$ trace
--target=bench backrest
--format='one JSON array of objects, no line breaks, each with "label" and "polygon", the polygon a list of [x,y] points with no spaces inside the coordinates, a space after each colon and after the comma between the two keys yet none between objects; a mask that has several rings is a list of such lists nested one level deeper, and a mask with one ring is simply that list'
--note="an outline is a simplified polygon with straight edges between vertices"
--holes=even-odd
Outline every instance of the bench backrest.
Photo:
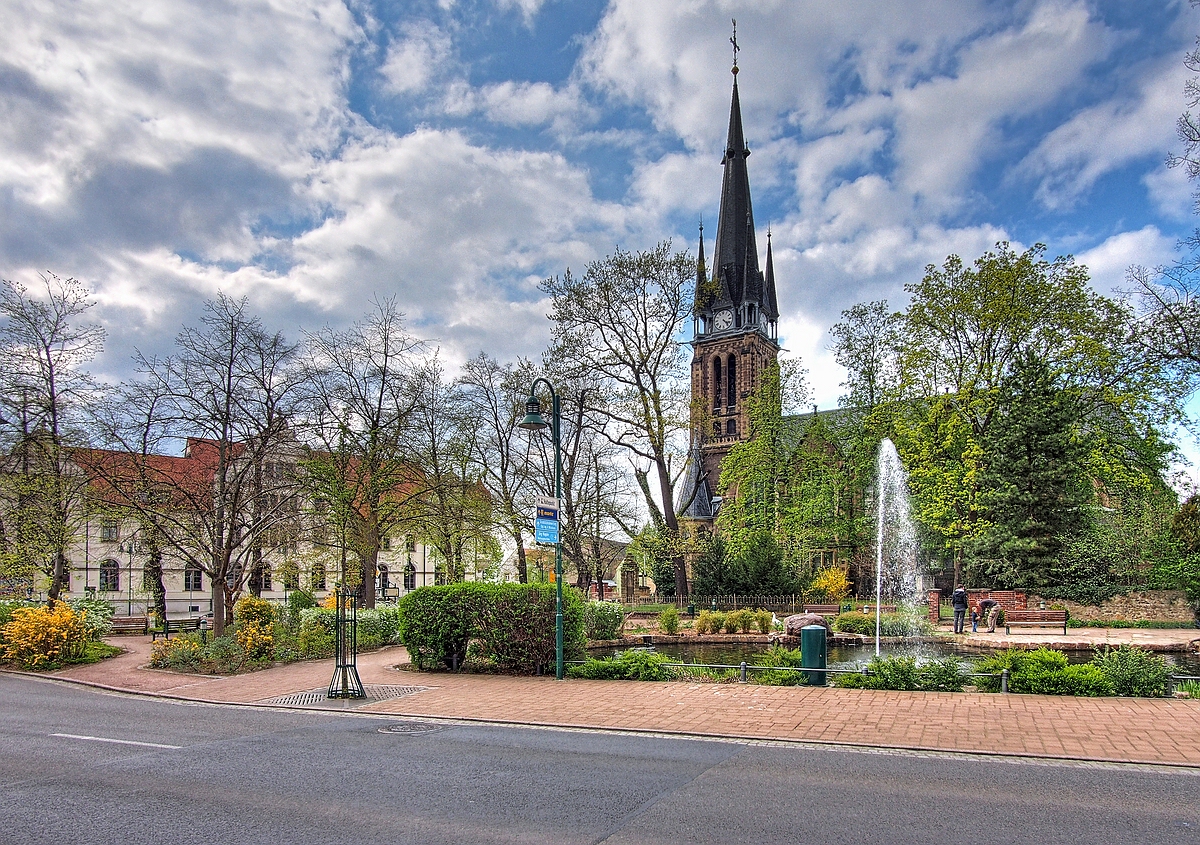
[{"label": "bench backrest", "polygon": [[1065,610],[1009,610],[1005,612],[1007,621],[1041,621],[1062,622],[1067,620],[1069,613]]},{"label": "bench backrest", "polygon": [[840,606],[835,604],[805,604],[803,612],[821,615],[837,615],[840,611]]}]

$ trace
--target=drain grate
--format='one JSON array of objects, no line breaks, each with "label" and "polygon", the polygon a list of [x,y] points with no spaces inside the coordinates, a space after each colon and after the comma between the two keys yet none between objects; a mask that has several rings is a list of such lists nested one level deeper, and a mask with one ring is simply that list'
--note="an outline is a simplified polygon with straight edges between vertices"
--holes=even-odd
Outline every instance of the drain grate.
[{"label": "drain grate", "polygon": [[[318,689],[295,693],[264,700],[258,703],[288,706],[311,706],[326,705],[335,700],[327,698],[327,688],[323,687]],[[358,705],[403,697],[420,692],[428,688],[421,686],[365,685],[366,698],[354,700]]]},{"label": "drain grate", "polygon": [[381,733],[409,735],[413,735],[436,732],[445,729],[444,725],[428,722],[404,722],[400,723],[394,723],[378,729]]}]

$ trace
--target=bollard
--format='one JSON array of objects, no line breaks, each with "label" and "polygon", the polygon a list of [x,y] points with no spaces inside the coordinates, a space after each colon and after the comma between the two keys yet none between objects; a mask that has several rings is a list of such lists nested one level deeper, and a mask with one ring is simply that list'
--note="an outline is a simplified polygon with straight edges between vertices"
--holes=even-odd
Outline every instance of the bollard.
[{"label": "bollard", "polygon": [[747,663],[743,660],[740,665],[740,683],[747,683]]},{"label": "bollard", "polygon": [[[806,669],[827,669],[826,630],[822,625],[809,625],[801,629],[801,666]],[[821,671],[810,671],[805,673],[808,685],[821,686],[826,686],[826,673]]]},{"label": "bollard", "polygon": [[1010,671],[1008,668],[1004,668],[1001,673],[1001,693],[1008,693]]}]

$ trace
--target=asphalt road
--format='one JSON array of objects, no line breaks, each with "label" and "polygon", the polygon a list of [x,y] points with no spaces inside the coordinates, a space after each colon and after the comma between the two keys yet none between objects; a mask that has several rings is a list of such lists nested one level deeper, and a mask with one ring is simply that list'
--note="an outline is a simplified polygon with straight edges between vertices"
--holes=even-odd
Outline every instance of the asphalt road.
[{"label": "asphalt road", "polygon": [[333,714],[197,705],[102,693],[47,681],[0,675],[0,842],[16,845],[114,843],[237,845],[244,843],[608,843],[849,843],[1154,843],[1200,843],[1199,771],[1000,760],[462,724],[439,724],[427,732],[412,721]]}]

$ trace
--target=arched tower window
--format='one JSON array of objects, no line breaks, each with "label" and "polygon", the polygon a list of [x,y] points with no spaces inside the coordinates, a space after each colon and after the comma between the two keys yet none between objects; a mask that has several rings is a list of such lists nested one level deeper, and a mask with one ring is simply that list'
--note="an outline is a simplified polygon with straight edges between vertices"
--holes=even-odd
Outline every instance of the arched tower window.
[{"label": "arched tower window", "polygon": [[736,355],[730,354],[728,358],[727,371],[727,405],[731,407],[736,405],[736,381],[737,383]]},{"label": "arched tower window", "polygon": [[722,394],[722,373],[721,360],[719,356],[714,356],[712,361],[713,369],[713,404],[715,408],[721,406]]},{"label": "arched tower window", "polygon": [[416,570],[414,564],[410,562],[404,567],[403,578],[403,586],[406,591],[410,591],[416,589]]},{"label": "arched tower window", "polygon": [[726,427],[726,433],[730,435],[737,435],[737,420],[732,418],[727,420]]}]

